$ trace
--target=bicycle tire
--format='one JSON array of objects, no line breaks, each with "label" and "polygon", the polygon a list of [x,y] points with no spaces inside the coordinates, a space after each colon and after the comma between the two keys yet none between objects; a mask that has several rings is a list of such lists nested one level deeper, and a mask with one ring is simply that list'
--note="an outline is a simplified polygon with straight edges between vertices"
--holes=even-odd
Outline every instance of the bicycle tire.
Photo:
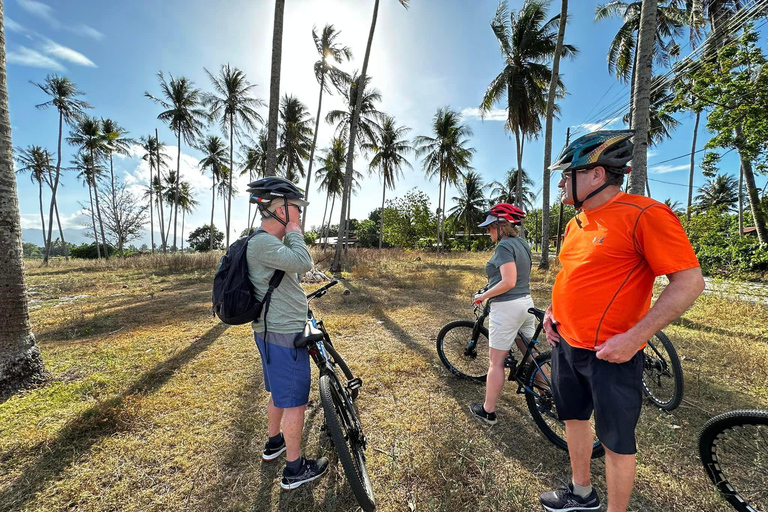
[{"label": "bicycle tire", "polygon": [[[644,366],[642,384],[644,393],[653,404],[665,411],[671,411],[677,408],[682,401],[684,389],[683,371],[679,357],[671,341],[663,332],[659,331],[648,343],[644,350]],[[660,350],[656,338],[664,350]],[[668,356],[663,355],[665,350]]]},{"label": "bicycle tire", "polygon": [[375,502],[372,486],[366,469],[365,462],[364,448],[357,438],[356,431],[362,432],[352,401],[348,399],[345,391],[335,374],[327,373],[320,376],[320,396],[324,411],[326,423],[346,476],[357,502],[365,512],[369,512],[375,510]]},{"label": "bicycle tire", "polygon": [[468,347],[474,328],[475,322],[468,320],[459,320],[448,323],[442,328],[437,337],[436,344],[438,355],[443,365],[455,375],[479,383],[486,383],[489,362],[488,339],[488,329],[481,325],[478,336],[478,343],[473,354],[467,354],[463,351]]},{"label": "bicycle tire", "polygon": [[[533,381],[539,371],[537,365],[530,363],[525,371],[524,382],[528,387],[537,391],[539,397],[526,390],[525,394],[527,406],[537,426],[547,439],[560,449],[567,451],[568,447],[565,437],[565,425],[558,417],[551,389],[545,388]],[[535,360],[540,367],[551,367],[551,352],[539,353]],[[591,458],[598,458],[604,455],[604,448],[600,441],[596,440],[593,446]],[[555,431],[552,425],[560,425],[559,432]]]},{"label": "bicycle tire", "polygon": [[[768,512],[768,410],[736,410],[719,415],[709,420],[702,429],[699,436],[699,452],[702,463],[710,479],[721,494],[738,512]],[[731,464],[731,459],[727,451],[729,447],[737,448],[744,456]],[[755,489],[759,502],[755,501],[755,497],[751,489]],[[754,463],[748,462],[751,457]]]},{"label": "bicycle tire", "polygon": [[[326,336],[324,345],[332,360],[341,370],[347,380],[351,380],[354,376],[348,366],[335,349],[327,336]],[[352,401],[356,399],[358,395],[359,389],[354,389],[349,392]]]}]

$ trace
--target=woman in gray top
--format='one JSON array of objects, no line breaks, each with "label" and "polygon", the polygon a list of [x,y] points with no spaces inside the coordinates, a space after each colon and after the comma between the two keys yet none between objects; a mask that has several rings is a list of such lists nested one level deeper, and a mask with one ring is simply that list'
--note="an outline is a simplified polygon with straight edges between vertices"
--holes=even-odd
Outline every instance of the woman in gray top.
[{"label": "woman in gray top", "polygon": [[532,265],[530,247],[519,235],[518,227],[526,213],[512,204],[500,203],[491,208],[486,219],[479,227],[486,227],[493,242],[498,242],[493,255],[485,267],[488,283],[485,292],[475,295],[475,303],[491,300],[489,320],[489,369],[487,377],[485,403],[472,403],[469,410],[478,419],[490,425],[497,423],[496,411],[496,403],[504,385],[505,379],[504,359],[516,340],[520,350],[525,351],[516,333],[521,332],[529,337],[533,336],[535,328],[534,317],[527,310],[534,306],[529,289],[529,278]]}]

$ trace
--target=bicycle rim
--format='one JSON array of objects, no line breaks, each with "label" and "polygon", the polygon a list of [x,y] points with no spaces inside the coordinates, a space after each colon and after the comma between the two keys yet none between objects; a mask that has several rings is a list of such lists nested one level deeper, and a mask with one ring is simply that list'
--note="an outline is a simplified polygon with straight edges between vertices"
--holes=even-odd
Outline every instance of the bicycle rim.
[{"label": "bicycle rim", "polygon": [[358,503],[364,511],[368,512],[375,509],[375,501],[372,487],[365,463],[364,447],[364,436],[353,404],[335,374],[325,374],[320,377],[320,393],[327,426],[330,433],[348,482]]},{"label": "bicycle rim", "polygon": [[[530,412],[536,424],[547,439],[560,449],[567,451],[565,424],[559,418],[551,387],[551,353],[543,353],[535,358],[536,364],[530,363],[525,374],[524,381],[527,387],[534,392],[526,390],[526,402]],[[591,458],[598,458],[604,455],[604,449],[599,440],[595,437]],[[594,415],[590,422],[594,432]]]},{"label": "bicycle rim", "polygon": [[643,391],[650,401],[663,410],[670,411],[678,407],[682,400],[683,390],[683,380],[682,369],[679,358],[673,345],[663,332],[659,331],[648,343],[644,349]]},{"label": "bicycle rim", "polygon": [[441,361],[451,372],[460,377],[481,383],[485,383],[489,364],[489,355],[488,334],[485,327],[481,327],[477,335],[476,345],[472,346],[472,337],[474,329],[474,322],[466,320],[460,320],[445,325],[438,334],[436,346]]},{"label": "bicycle rim", "polygon": [[728,412],[711,419],[703,428],[699,440],[699,448],[702,462],[710,478],[725,499],[738,511],[759,512],[768,512],[768,411],[749,410]]}]

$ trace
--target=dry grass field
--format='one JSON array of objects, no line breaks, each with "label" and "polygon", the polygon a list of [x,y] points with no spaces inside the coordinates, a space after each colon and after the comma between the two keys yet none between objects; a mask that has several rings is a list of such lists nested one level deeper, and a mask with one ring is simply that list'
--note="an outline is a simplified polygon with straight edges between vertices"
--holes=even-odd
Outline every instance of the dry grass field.
[{"label": "dry grass field", "polygon": [[[284,462],[262,463],[260,456],[266,434],[266,400],[258,356],[249,326],[227,327],[212,318],[208,303],[216,255],[135,258],[106,264],[58,262],[49,268],[28,264],[32,325],[51,377],[46,386],[13,396],[0,403],[0,512],[94,511],[358,511],[331,446],[320,429],[324,419],[315,380],[308,409],[305,439],[307,455],[329,455],[333,465],[330,474],[293,492],[281,492],[278,479]],[[357,402],[368,439],[368,466],[380,511],[536,511],[538,494],[569,479],[568,457],[543,438],[531,419],[522,396],[508,385],[499,403],[499,424],[488,429],[468,416],[468,403],[482,399],[483,387],[456,379],[440,365],[434,345],[439,328],[450,320],[471,317],[470,293],[485,284],[482,269],[489,254],[435,255],[397,251],[351,250],[344,282],[312,306],[324,320],[338,350],[364,383]],[[698,430],[709,417],[734,408],[768,408],[768,307],[708,293],[679,321],[665,330],[683,357],[686,393],[682,406],[670,415],[646,404],[638,428],[638,475],[631,511],[729,511],[712,489],[695,453]],[[537,306],[546,307],[555,273],[533,272],[532,293]],[[603,461],[593,462],[594,483],[604,497]]]}]

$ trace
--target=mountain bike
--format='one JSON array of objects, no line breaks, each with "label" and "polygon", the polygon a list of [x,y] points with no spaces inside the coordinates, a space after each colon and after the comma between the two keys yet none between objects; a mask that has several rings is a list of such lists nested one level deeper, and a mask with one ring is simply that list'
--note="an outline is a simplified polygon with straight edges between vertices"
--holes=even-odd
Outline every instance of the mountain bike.
[{"label": "mountain bike", "polygon": [[723,496],[738,512],[768,512],[768,410],[736,410],[716,416],[708,421],[701,430],[699,437],[699,451],[702,463],[713,483]]},{"label": "mountain bike", "polygon": [[[303,333],[294,343],[295,348],[307,346],[309,353],[319,370],[319,383],[320,397],[325,417],[325,429],[329,434],[338,454],[347,480],[359,505],[364,511],[369,512],[375,509],[375,501],[371,482],[366,469],[365,451],[367,443],[354,401],[362,384],[360,377],[354,377],[351,371],[334,347],[321,319],[316,318],[309,307],[307,323]],[[329,288],[339,283],[335,280],[307,295],[308,303],[326,294]]]},{"label": "mountain bike", "polygon": [[[505,358],[504,366],[509,369],[508,381],[515,381],[518,385],[517,394],[525,394],[526,404],[535,423],[545,437],[559,448],[567,451],[567,444],[565,436],[565,426],[558,416],[551,388],[551,353],[537,351],[538,339],[543,327],[544,311],[531,307],[528,311],[536,317],[537,325],[533,337],[529,339],[522,333],[518,333],[526,348],[522,363],[518,364],[512,348]],[[485,305],[475,304],[474,310],[476,321],[461,320],[448,323],[441,330],[437,337],[436,346],[440,360],[454,375],[479,383],[485,383],[488,369],[488,330],[483,324],[490,311],[490,304],[486,301]],[[592,451],[592,458],[601,457],[604,453],[604,448],[599,440],[595,439]]]}]

